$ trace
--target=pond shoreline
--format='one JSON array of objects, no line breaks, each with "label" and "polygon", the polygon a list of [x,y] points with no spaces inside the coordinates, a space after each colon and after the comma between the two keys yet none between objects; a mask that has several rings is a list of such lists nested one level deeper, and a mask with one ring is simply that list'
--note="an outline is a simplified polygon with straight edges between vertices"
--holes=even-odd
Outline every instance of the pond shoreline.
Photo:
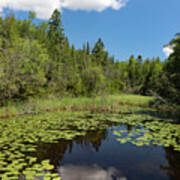
[{"label": "pond shoreline", "polygon": [[123,94],[121,95],[116,95],[102,96],[90,98],[84,97],[74,98],[68,97],[60,98],[56,97],[44,99],[38,99],[36,98],[28,100],[30,101],[24,102],[10,103],[10,104],[6,106],[0,107],[0,119],[14,118],[19,117],[26,115],[36,115],[40,113],[60,111],[69,111],[74,112],[89,111],[92,113],[113,113],[128,114],[132,114],[137,107],[155,111],[156,110],[163,113],[169,114],[170,116],[179,113],[179,109],[168,107],[161,106],[155,107],[151,106],[149,102],[151,102],[154,98],[155,97],[151,97],[136,95]]}]

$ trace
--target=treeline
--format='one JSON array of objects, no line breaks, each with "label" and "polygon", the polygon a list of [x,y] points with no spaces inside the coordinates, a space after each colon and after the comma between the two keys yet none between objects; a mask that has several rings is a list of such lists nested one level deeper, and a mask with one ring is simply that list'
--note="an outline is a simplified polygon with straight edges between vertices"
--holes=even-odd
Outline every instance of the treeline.
[{"label": "treeline", "polygon": [[61,15],[59,11],[55,10],[48,22],[42,22],[38,24],[34,24],[35,13],[29,12],[29,19],[20,20],[16,20],[13,14],[5,18],[0,17],[0,105],[8,100],[19,99],[25,99],[34,96],[44,96],[48,94],[56,94],[60,95],[69,94],[76,96],[82,95],[85,96],[92,96],[104,93],[110,94],[123,92],[132,93],[137,93],[147,95],[154,93],[167,98],[176,103],[180,103],[180,35],[171,42],[175,52],[164,63],[159,58],[147,59],[142,59],[142,55],[136,58],[132,55],[127,61],[115,61],[105,49],[104,44],[100,38],[95,44],[94,47],[90,47],[88,42],[83,45],[82,49],[76,49],[74,45],[70,46],[68,39],[65,34],[61,20]]}]

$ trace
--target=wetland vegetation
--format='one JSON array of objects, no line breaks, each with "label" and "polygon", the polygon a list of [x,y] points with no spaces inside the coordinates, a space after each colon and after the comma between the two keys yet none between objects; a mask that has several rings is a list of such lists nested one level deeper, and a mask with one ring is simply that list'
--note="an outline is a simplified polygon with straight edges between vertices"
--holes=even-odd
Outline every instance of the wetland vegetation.
[{"label": "wetland vegetation", "polygon": [[[53,102],[55,100],[47,99],[42,101],[42,103],[37,104],[31,112],[20,116],[4,118],[0,122],[0,130],[1,134],[0,139],[1,144],[0,145],[1,152],[0,163],[0,175],[2,179],[43,179],[60,179],[61,175],[68,179],[67,174],[72,169],[66,170],[59,170],[61,160],[63,160],[63,154],[58,154],[59,150],[65,152],[67,147],[63,150],[65,142],[68,146],[73,146],[72,142],[86,143],[90,141],[95,149],[99,148],[102,138],[98,143],[98,138],[104,134],[107,130],[114,129],[112,132],[114,134],[113,138],[121,145],[130,143],[138,147],[147,147],[151,148],[160,147],[171,150],[178,153],[180,150],[180,125],[177,123],[179,119],[173,119],[166,113],[148,105],[148,104],[152,97],[146,97],[134,95],[120,95],[116,96],[89,98],[67,98]],[[19,113],[20,107],[13,105],[5,108],[7,113]],[[29,105],[28,103],[21,106],[21,107],[25,107]],[[66,172],[65,174],[61,174],[61,171]],[[57,151],[54,156],[52,154]],[[94,165],[91,169],[95,169]],[[4,113],[2,108],[1,113]],[[106,136],[103,137],[105,141]]]},{"label": "wetland vegetation", "polygon": [[81,179],[96,180],[100,177],[104,180],[149,179],[178,179],[180,168],[180,126],[179,122],[180,116],[180,82],[180,56],[179,52],[180,42],[179,33],[170,43],[175,50],[166,61],[162,61],[158,58],[144,59],[140,54],[136,59],[133,55],[127,61],[117,61],[106,51],[102,39],[99,39],[92,49],[88,42],[80,49],[75,49],[74,45],[70,45],[63,29],[60,12],[56,9],[48,22],[32,23],[36,15],[30,11],[28,19],[20,20],[11,15],[4,18],[0,17],[0,180],[61,180],[77,180]]}]

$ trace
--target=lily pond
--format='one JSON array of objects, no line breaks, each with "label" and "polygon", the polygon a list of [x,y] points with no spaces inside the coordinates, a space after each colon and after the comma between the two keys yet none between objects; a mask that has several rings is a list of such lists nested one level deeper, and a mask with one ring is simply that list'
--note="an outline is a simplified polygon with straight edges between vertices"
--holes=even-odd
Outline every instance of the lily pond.
[{"label": "lily pond", "polygon": [[37,115],[26,115],[25,116],[0,120],[0,179],[5,180],[60,180],[145,180],[157,180],[161,179],[166,180],[178,180],[180,176],[180,125],[171,119],[160,115],[157,112],[149,110],[145,111],[140,110],[132,113],[124,112],[93,113],[89,112],[51,112],[41,113]]}]

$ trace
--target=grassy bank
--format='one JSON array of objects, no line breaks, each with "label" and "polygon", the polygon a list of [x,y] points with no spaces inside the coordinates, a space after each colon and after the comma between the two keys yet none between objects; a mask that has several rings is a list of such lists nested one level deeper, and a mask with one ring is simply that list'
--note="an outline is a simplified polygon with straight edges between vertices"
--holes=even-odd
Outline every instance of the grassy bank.
[{"label": "grassy bank", "polygon": [[28,100],[27,102],[9,103],[9,104],[5,106],[0,108],[0,117],[3,118],[11,116],[27,114],[44,112],[47,111],[114,111],[116,110],[127,111],[133,107],[133,109],[146,107],[146,109],[149,105],[149,100],[150,102],[153,98],[151,97],[135,95],[130,95],[122,94],[120,95],[114,95],[95,97],[94,98],[82,97],[75,98],[69,97],[59,98],[54,96],[50,96],[46,98],[42,99],[38,98]]}]

